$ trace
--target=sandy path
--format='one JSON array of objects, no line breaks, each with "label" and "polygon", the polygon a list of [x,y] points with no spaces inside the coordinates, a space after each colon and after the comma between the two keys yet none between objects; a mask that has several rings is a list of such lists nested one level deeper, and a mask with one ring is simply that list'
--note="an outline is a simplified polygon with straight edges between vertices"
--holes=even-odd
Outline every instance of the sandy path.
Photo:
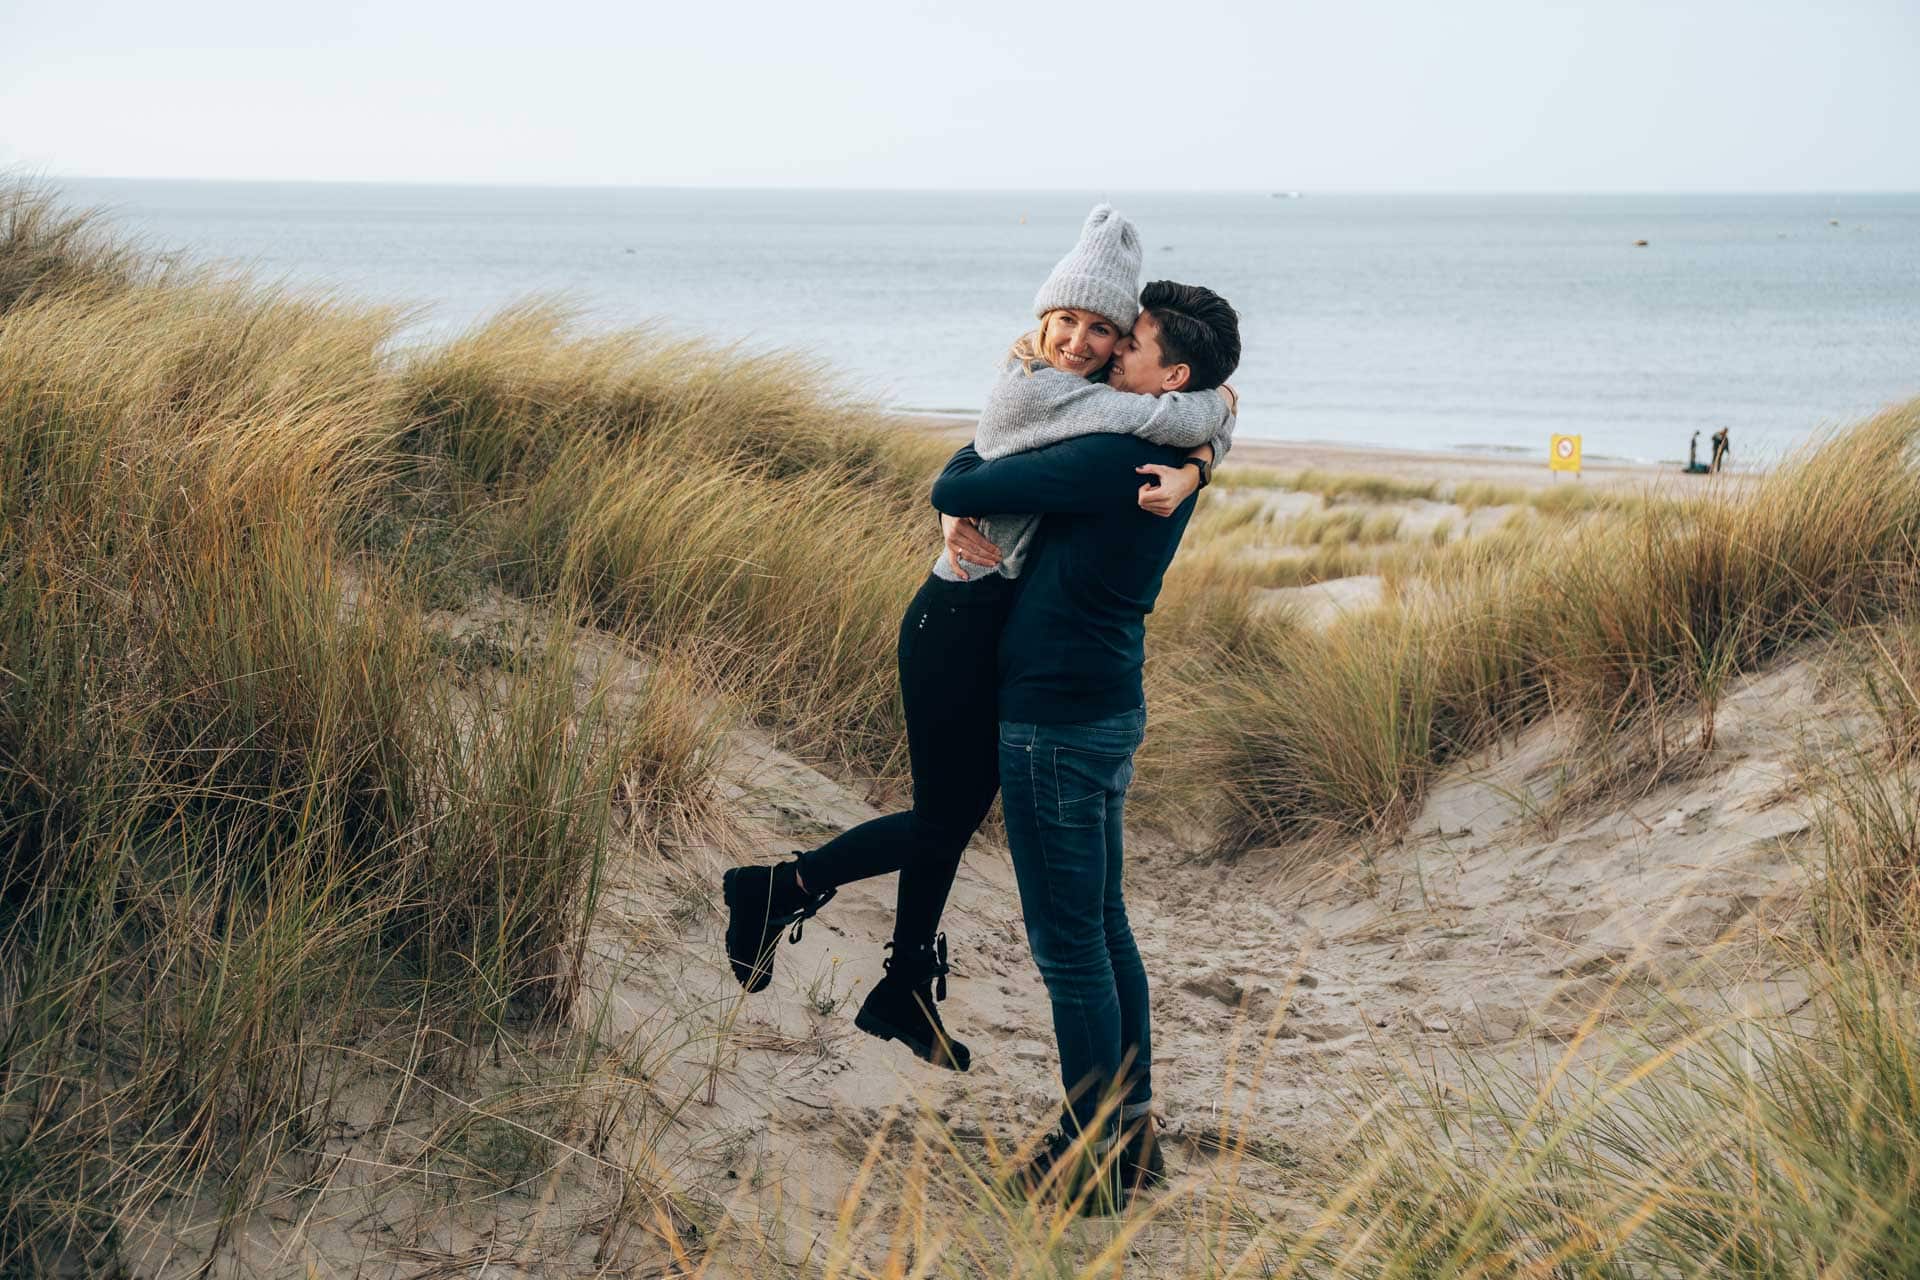
[{"label": "sandy path", "polygon": [[[1821,717],[1820,680],[1799,664],[1746,682],[1726,700],[1714,756],[1638,799],[1546,821],[1569,740],[1550,725],[1454,774],[1434,790],[1405,841],[1387,850],[1323,853],[1306,866],[1282,849],[1221,861],[1136,838],[1127,883],[1132,916],[1154,986],[1156,1088],[1179,1167],[1207,1173],[1234,1043],[1240,1104],[1278,1212],[1292,1152],[1323,1148],[1343,1130],[1365,1094],[1416,1062],[1450,1075],[1454,1053],[1531,1072],[1553,1062],[1597,1007],[1606,1022],[1645,1021],[1665,998],[1710,1013],[1792,1007],[1803,994],[1795,976],[1760,969],[1752,941],[1792,908],[1813,839],[1791,768],[1800,729]],[[891,931],[892,877],[844,888],[795,946],[782,943],[771,988],[744,999],[723,963],[718,910],[686,926],[672,944],[626,963],[612,991],[622,1032],[670,1021],[703,1028],[673,1072],[687,1097],[676,1169],[767,1240],[767,1256],[803,1257],[831,1236],[838,1195],[851,1184],[866,1143],[891,1107],[931,1106],[963,1133],[1019,1138],[1052,1114],[1056,1071],[1047,1001],[1026,949],[1010,868],[1003,848],[975,841],[947,917],[956,973],[942,1016],[974,1049],[975,1069],[964,1077],[929,1067],[850,1025]],[[751,844],[766,861],[873,814],[860,799],[751,732],[739,731],[725,772]],[[1244,1095],[1262,1026],[1279,1025],[1256,1093]],[[1148,1229],[1145,1253],[1180,1247]],[[704,1091],[717,1048],[721,1068],[710,1105]]]},{"label": "sandy path", "polygon": [[[1259,1217],[1284,1213],[1323,1194],[1309,1172],[1372,1093],[1409,1071],[1458,1080],[1466,1063],[1536,1076],[1576,1042],[1588,1057],[1608,1051],[1607,1034],[1580,1039],[1582,1024],[1654,1026],[1691,1010],[1710,1016],[1797,1008],[1805,990],[1757,942],[1794,917],[1816,843],[1794,762],[1860,727],[1812,659],[1740,681],[1722,703],[1715,749],[1662,783],[1580,808],[1561,792],[1573,739],[1548,724],[1451,772],[1436,785],[1402,841],[1387,848],[1271,849],[1224,860],[1137,835],[1130,844],[1127,897],[1154,991],[1156,1090],[1185,1194],[1230,1177]],[[795,945],[782,944],[771,988],[745,997],[724,962],[718,872],[733,857],[769,861],[874,815],[860,796],[744,727],[728,736],[719,786],[736,828],[723,847],[674,847],[665,856],[617,859],[595,932],[582,1015],[592,1031],[602,1119],[557,1133],[578,1154],[554,1176],[478,1198],[448,1197],[444,1179],[393,1178],[394,1170],[434,1155],[462,1108],[432,1107],[389,1132],[379,1122],[401,1105],[387,1084],[350,1106],[314,1175],[324,1184],[264,1207],[223,1242],[208,1237],[212,1205],[182,1205],[127,1228],[139,1275],[347,1276],[659,1274],[669,1233],[718,1261],[708,1276],[791,1275],[832,1248],[841,1206],[877,1133],[881,1186],[911,1147],[906,1131],[883,1129],[889,1114],[930,1108],[984,1164],[982,1135],[1018,1141],[1055,1112],[1056,1068],[1047,1000],[1028,953],[1005,849],[976,839],[945,918],[956,972],[943,1016],[976,1057],[966,1076],[935,1069],[851,1026],[892,930],[892,877],[845,887]],[[1177,1212],[1146,1227],[1134,1248],[1148,1268],[1190,1255],[1188,1227]],[[582,632],[586,670],[635,689],[645,672],[615,641]],[[1223,1103],[1256,1160],[1230,1169],[1216,1158]],[[859,1233],[870,1262],[886,1247],[885,1221]],[[1097,1220],[1073,1228],[1091,1248],[1115,1229]],[[545,1123],[504,1092],[504,1115]],[[854,1208],[861,1214],[889,1203],[879,1191]],[[658,1194],[628,1200],[636,1180]]]}]

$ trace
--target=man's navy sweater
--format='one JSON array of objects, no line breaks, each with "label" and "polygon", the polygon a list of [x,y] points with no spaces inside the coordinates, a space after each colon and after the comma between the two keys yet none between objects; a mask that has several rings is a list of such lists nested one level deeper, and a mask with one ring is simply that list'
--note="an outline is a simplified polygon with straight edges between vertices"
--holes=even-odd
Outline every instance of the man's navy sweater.
[{"label": "man's navy sweater", "polygon": [[1044,513],[1048,516],[1017,584],[1015,598],[999,642],[999,717],[1004,720],[1035,723],[1073,723],[1108,718],[1143,706],[1144,617],[1152,608],[1195,503],[1191,497],[1170,517],[1157,517],[1138,508],[1139,464],[1180,465],[1186,451],[1118,435],[1090,435],[987,462],[969,445],[957,451],[933,486],[933,505],[950,516]]}]

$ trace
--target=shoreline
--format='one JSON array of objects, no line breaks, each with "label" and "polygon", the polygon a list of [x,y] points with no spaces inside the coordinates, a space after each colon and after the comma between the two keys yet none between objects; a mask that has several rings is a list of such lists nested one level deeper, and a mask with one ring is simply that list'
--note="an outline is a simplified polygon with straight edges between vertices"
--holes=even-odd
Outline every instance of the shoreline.
[{"label": "shoreline", "polygon": [[[1687,475],[1678,463],[1662,464],[1589,456],[1580,474],[1566,477],[1548,470],[1544,456],[1511,455],[1448,449],[1425,450],[1363,444],[1247,438],[1235,443],[1228,465],[1254,466],[1292,471],[1317,470],[1408,479],[1492,482],[1528,489],[1546,489],[1558,484],[1587,484],[1612,488],[1671,483],[1711,485],[1715,477]],[[957,413],[892,411],[908,428],[952,440],[956,446],[971,437],[977,418]],[[1721,478],[1748,481],[1762,473],[1735,467]]]}]

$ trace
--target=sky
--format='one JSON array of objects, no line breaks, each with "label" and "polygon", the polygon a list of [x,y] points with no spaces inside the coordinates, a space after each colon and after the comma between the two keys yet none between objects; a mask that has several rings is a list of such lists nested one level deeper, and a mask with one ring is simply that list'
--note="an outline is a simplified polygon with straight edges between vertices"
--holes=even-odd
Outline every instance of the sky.
[{"label": "sky", "polygon": [[295,6],[235,0],[0,0],[0,169],[73,176],[770,187],[1398,191],[1811,191],[1920,189],[1920,0],[1613,0],[1609,3],[1221,0],[969,4],[962,0],[679,0],[348,0]]}]

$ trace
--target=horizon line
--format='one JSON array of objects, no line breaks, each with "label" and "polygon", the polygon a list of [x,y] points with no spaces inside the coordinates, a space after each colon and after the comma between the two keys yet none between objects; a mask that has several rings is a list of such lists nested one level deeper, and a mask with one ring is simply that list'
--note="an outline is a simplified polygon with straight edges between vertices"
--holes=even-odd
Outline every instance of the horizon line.
[{"label": "horizon line", "polygon": [[137,175],[94,173],[21,172],[18,176],[49,183],[68,181],[165,182],[241,185],[282,185],[552,190],[717,191],[839,194],[1086,195],[1104,191],[1144,195],[1266,195],[1271,197],[1346,196],[1666,196],[1920,195],[1920,188],[1830,187],[1780,188],[1673,187],[1664,188],[1488,187],[1167,187],[999,186],[964,187],[767,184],[707,184],[674,182],[558,181],[493,178],[369,178],[191,175]]}]

